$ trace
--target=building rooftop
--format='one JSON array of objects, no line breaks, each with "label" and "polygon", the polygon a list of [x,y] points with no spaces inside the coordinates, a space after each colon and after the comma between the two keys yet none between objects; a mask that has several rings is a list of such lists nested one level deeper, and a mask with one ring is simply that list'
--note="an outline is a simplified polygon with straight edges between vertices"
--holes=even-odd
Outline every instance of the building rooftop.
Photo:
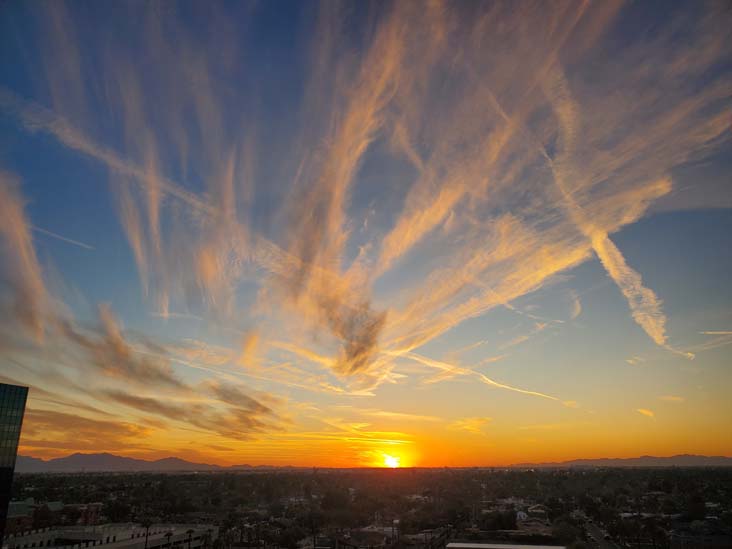
[{"label": "building rooftop", "polygon": [[28,503],[24,501],[20,502],[15,502],[11,501],[8,506],[7,517],[9,518],[23,516],[27,516],[31,515],[33,509],[32,504]]},{"label": "building rooftop", "polygon": [[148,549],[163,548],[188,547],[188,531],[192,530],[192,535],[198,540],[210,531],[215,539],[218,534],[218,528],[212,525],[192,524],[156,524],[151,526],[149,530],[135,523],[113,523],[93,526],[65,526],[51,527],[6,537],[3,546],[7,545],[11,549],[23,549],[35,547],[68,547],[81,548],[103,546],[107,549],[135,548],[145,544],[146,537]]}]

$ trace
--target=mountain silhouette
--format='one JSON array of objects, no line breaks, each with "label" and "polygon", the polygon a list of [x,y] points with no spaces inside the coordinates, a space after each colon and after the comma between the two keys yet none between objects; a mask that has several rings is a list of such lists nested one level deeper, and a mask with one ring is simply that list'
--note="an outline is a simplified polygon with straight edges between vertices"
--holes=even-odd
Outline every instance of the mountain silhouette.
[{"label": "mountain silhouette", "polygon": [[559,462],[527,463],[517,464],[513,467],[529,468],[574,467],[725,467],[732,466],[732,457],[694,455],[684,454],[667,457],[643,456],[632,458],[614,458],[580,459]]},{"label": "mountain silhouette", "polygon": [[[196,463],[175,457],[169,457],[157,460],[147,460],[114,455],[109,453],[97,453],[91,454],[75,453],[69,456],[46,460],[28,456],[18,455],[15,471],[19,473],[61,473],[84,472],[170,472],[203,471],[227,471],[243,469],[267,469],[271,466],[236,465],[225,467],[214,464]],[[642,456],[635,458],[617,458],[579,459],[560,462],[530,463],[521,463],[511,466],[519,468],[539,468],[606,467],[727,467],[732,466],[732,458],[723,456],[678,455],[669,457]]]},{"label": "mountain silhouette", "polygon": [[68,456],[46,460],[27,456],[18,455],[15,471],[22,473],[49,472],[78,472],[82,471],[95,472],[114,472],[157,471],[161,472],[192,471],[212,471],[250,468],[250,465],[240,465],[229,467],[223,467],[213,464],[193,463],[177,457],[169,457],[152,461],[115,455],[108,453],[98,453],[92,454],[76,453]]}]

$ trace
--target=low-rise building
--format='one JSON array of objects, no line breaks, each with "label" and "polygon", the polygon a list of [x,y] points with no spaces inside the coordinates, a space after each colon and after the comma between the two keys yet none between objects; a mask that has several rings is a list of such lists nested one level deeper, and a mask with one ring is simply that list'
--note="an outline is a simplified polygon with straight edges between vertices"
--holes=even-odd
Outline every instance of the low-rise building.
[{"label": "low-rise building", "polygon": [[536,504],[528,507],[527,513],[530,517],[539,519],[544,520],[548,520],[548,510],[545,506],[540,504]]},{"label": "low-rise building", "polygon": [[8,516],[6,527],[6,534],[18,534],[33,529],[37,530],[57,526],[84,525],[94,525],[98,523],[103,505],[102,503],[66,504],[60,501],[42,502],[36,502],[33,497],[18,501],[11,501],[8,508]]},{"label": "low-rise building", "polygon": [[33,512],[34,510],[32,497],[28,500],[22,501],[11,501],[8,507],[6,524],[5,525],[5,533],[9,535],[33,529]]}]

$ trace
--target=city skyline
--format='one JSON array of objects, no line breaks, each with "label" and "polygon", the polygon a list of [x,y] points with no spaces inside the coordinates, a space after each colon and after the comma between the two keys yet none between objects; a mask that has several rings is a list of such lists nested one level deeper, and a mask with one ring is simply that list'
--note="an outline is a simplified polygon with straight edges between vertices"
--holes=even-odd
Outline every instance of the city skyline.
[{"label": "city skyline", "polygon": [[732,184],[732,11],[722,2],[641,3],[413,3],[113,4],[42,2],[3,4],[0,21],[0,381],[30,386],[19,454],[47,458],[101,451],[144,459],[178,456],[194,462],[338,467],[487,466],[593,458],[688,454],[732,455],[729,436],[732,332]]}]

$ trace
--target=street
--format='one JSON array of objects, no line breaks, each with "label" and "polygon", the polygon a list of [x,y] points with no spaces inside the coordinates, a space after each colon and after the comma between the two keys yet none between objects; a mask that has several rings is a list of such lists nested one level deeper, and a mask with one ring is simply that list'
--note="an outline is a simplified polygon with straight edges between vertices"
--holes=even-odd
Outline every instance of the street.
[{"label": "street", "polygon": [[589,533],[595,538],[594,545],[600,549],[620,549],[617,545],[610,541],[604,539],[604,535],[600,528],[593,522],[588,522],[586,525],[588,533]]}]

